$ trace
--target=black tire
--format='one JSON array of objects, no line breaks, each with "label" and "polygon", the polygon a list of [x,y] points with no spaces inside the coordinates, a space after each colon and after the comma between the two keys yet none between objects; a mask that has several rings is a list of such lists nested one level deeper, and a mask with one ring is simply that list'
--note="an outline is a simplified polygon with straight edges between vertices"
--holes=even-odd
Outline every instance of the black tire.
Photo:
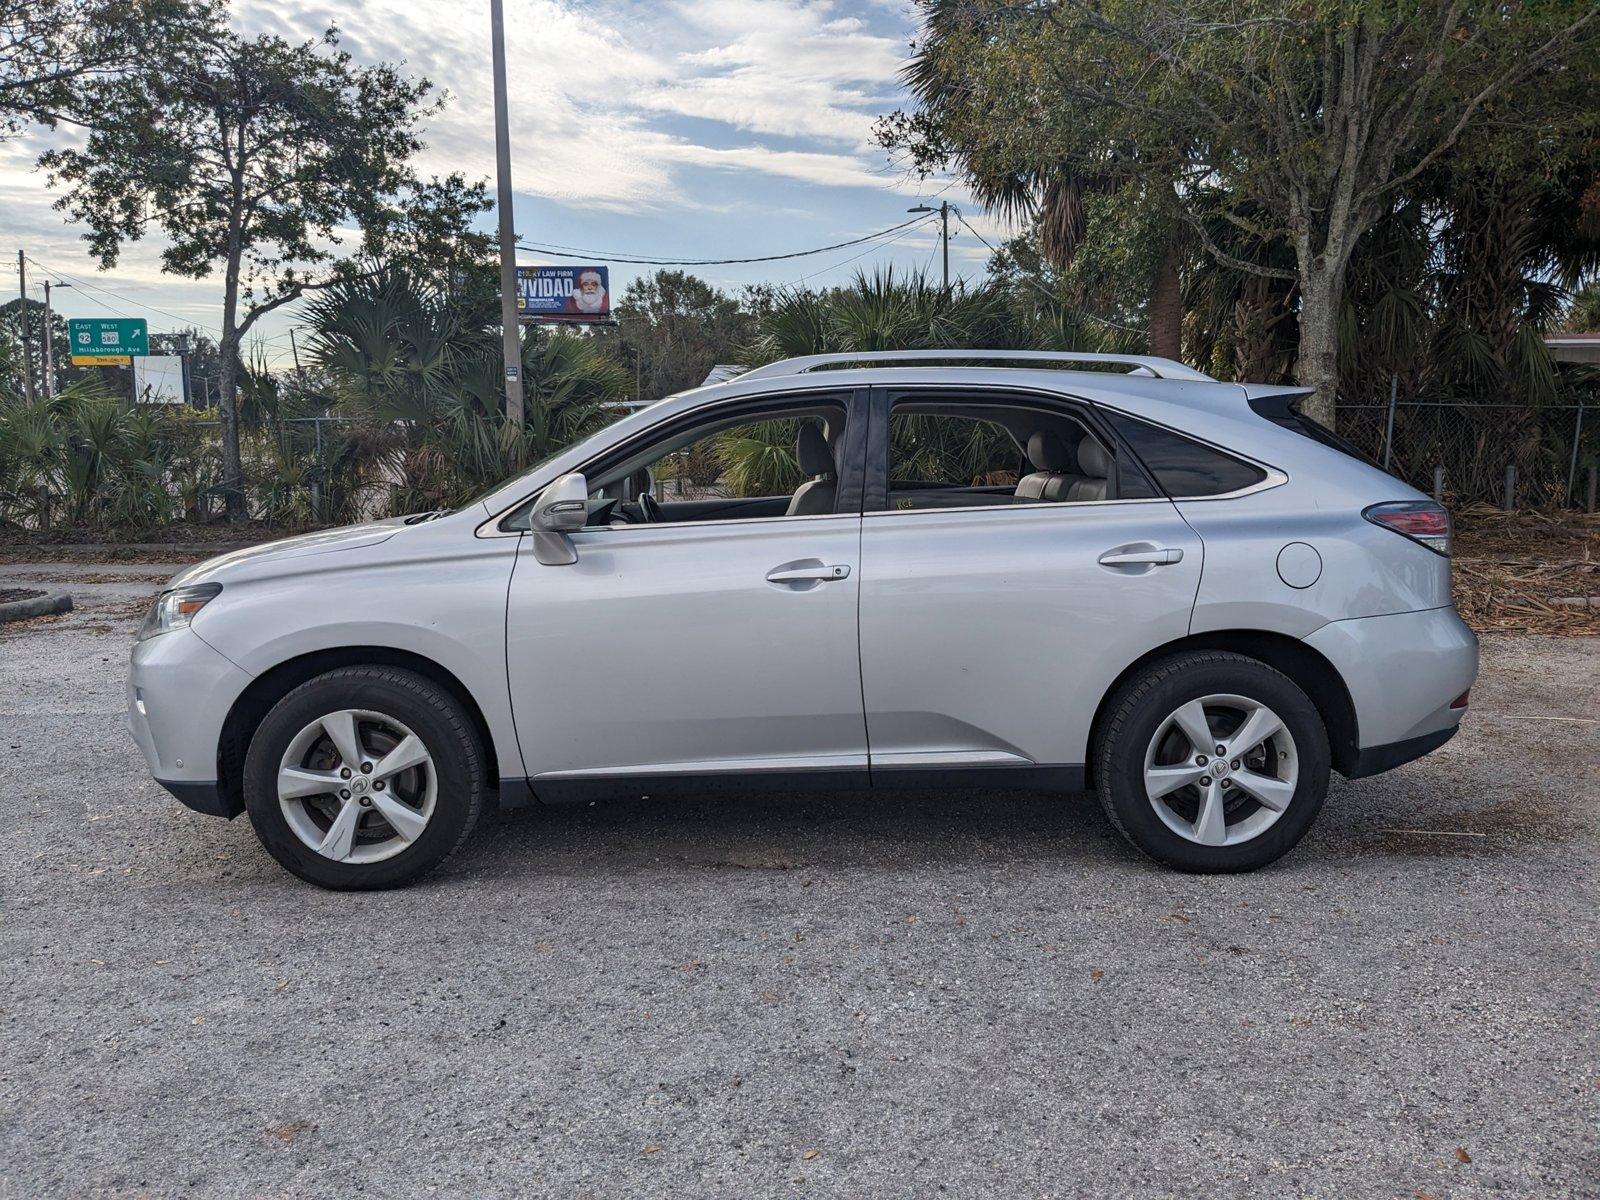
[{"label": "black tire", "polygon": [[[479,817],[485,791],[483,755],[472,721],[448,692],[422,675],[392,666],[338,668],[304,683],[278,702],[254,731],[244,766],[244,795],[247,812],[262,844],[283,867],[301,879],[331,890],[374,890],[407,885],[442,863],[464,843]],[[417,735],[430,754],[438,783],[433,812],[420,836],[395,856],[372,863],[342,863],[317,853],[292,831],[279,803],[277,779],[279,764],[295,736],[312,721],[341,709],[363,709],[393,717]]]},{"label": "black tire", "polygon": [[[1314,822],[1326,797],[1331,761],[1325,727],[1316,706],[1291,679],[1264,663],[1239,654],[1217,651],[1184,652],[1152,664],[1147,671],[1123,685],[1111,701],[1095,747],[1096,789],[1109,820],[1130,843],[1154,860],[1179,870],[1196,873],[1246,872],[1274,862],[1295,846]],[[1299,777],[1292,798],[1277,820],[1251,840],[1227,846],[1203,845],[1176,834],[1156,813],[1145,788],[1145,753],[1163,721],[1188,701],[1219,694],[1238,695],[1267,705],[1280,717],[1293,739],[1299,760]]]}]

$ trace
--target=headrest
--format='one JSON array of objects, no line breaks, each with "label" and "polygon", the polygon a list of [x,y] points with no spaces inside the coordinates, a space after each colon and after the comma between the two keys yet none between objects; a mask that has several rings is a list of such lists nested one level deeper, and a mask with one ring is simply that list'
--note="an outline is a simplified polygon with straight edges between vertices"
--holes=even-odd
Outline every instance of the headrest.
[{"label": "headrest", "polygon": [[1108,479],[1111,463],[1110,457],[1098,441],[1090,436],[1085,436],[1080,442],[1077,449],[1077,460],[1080,472],[1089,478]]},{"label": "headrest", "polygon": [[1051,431],[1037,431],[1030,436],[1026,448],[1028,460],[1036,470],[1050,472],[1065,472],[1071,470],[1072,456],[1062,439]]},{"label": "headrest", "polygon": [[802,473],[809,477],[834,473],[836,466],[825,434],[819,425],[811,421],[807,421],[800,426],[795,448],[798,464]]}]

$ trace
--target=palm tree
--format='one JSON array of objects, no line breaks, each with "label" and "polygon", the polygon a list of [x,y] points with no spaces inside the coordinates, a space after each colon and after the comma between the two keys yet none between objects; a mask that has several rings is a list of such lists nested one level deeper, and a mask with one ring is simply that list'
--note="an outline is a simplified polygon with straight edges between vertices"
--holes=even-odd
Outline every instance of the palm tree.
[{"label": "palm tree", "polygon": [[605,356],[596,340],[570,332],[526,331],[522,343],[525,408],[521,426],[505,420],[499,338],[480,304],[451,295],[396,267],[331,288],[309,306],[311,358],[330,380],[332,401],[355,422],[351,435],[391,481],[392,505],[400,511],[452,506],[518,468],[583,435],[608,419],[607,408],[626,396],[629,382],[625,368]]}]

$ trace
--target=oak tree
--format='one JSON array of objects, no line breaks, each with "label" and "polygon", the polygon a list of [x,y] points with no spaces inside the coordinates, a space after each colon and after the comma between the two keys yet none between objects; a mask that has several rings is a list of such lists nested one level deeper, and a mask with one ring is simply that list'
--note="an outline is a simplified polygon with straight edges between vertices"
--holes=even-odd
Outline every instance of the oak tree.
[{"label": "oak tree", "polygon": [[[188,55],[88,84],[96,121],[83,147],[51,151],[42,158],[52,185],[67,189],[56,206],[89,229],[85,236],[103,269],[115,265],[124,244],[156,231],[167,240],[161,255],[164,271],[197,279],[222,271],[223,305],[219,350],[224,479],[230,517],[245,516],[237,398],[242,342],[263,316],[356,270],[357,255],[378,251],[406,220],[406,197],[422,187],[412,174],[411,161],[422,145],[418,126],[434,107],[431,84],[388,65],[362,66],[340,48],[337,30],[300,44],[265,34],[246,39],[219,22],[197,37]],[[472,190],[456,179],[437,185],[457,200]]]},{"label": "oak tree", "polygon": [[[1306,411],[1332,424],[1346,269],[1358,241],[1389,210],[1398,192],[1444,163],[1465,137],[1512,136],[1536,141],[1555,128],[1593,120],[1592,56],[1600,34],[1600,12],[1591,0],[1312,0],[1288,6],[1277,0],[922,0],[924,30],[910,74],[921,106],[897,135],[925,167],[950,160],[977,182],[1013,175],[1046,207],[1052,183],[1109,179],[1140,182],[1217,262],[1248,274],[1291,282],[1298,293],[1298,381],[1317,390]],[[1295,266],[1231,254],[1212,233],[1217,214],[1252,239],[1288,243]]]}]

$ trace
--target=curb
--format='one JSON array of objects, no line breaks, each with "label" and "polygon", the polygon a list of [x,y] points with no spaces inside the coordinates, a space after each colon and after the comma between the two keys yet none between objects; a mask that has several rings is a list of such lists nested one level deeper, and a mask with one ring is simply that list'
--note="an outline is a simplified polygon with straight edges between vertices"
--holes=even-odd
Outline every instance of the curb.
[{"label": "curb", "polygon": [[25,599],[0,603],[0,623],[23,620],[35,617],[70,612],[74,607],[72,597],[67,592],[46,590],[44,595]]}]

